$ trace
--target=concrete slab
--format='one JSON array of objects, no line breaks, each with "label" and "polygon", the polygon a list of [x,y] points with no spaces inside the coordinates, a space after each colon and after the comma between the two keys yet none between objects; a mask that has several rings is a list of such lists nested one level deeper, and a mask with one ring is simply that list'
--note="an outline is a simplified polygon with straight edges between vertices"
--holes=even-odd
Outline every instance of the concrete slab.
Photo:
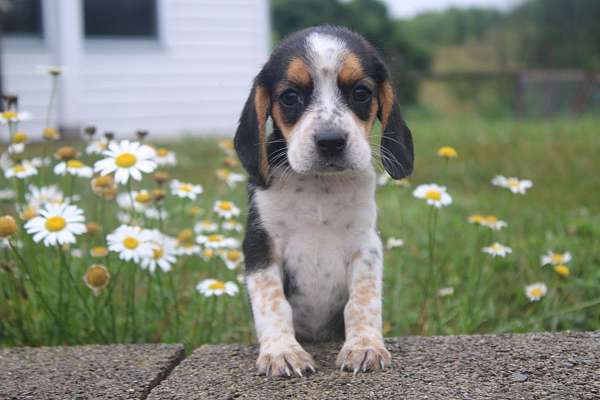
[{"label": "concrete slab", "polygon": [[21,348],[8,348],[0,349],[0,400],[92,399],[145,399],[152,388],[168,375],[171,370],[185,357],[182,345],[125,345],[103,346],[92,346]]},{"label": "concrete slab", "polygon": [[600,333],[536,333],[530,334],[440,337],[402,337],[388,340],[388,348],[393,355],[393,366],[384,371],[357,375],[338,371],[333,365],[340,344],[309,345],[305,347],[316,359],[319,369],[315,374],[302,378],[270,378],[258,376],[254,367],[258,348],[235,345],[207,346],[198,349],[175,369],[170,376],[151,392],[149,399],[258,399],[265,400],[286,398],[301,399],[386,399],[409,398],[448,399],[600,399]]}]

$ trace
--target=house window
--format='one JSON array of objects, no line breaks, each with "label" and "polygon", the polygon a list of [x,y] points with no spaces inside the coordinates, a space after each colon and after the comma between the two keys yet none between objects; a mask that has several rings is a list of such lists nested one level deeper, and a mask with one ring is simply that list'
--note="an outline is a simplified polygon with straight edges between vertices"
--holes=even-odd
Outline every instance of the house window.
[{"label": "house window", "polygon": [[4,33],[18,35],[42,35],[42,11],[41,0],[14,0],[6,2],[6,13],[2,19],[2,29]]},{"label": "house window", "polygon": [[106,38],[115,37],[138,38],[155,38],[158,36],[157,27],[157,0],[84,0],[84,27],[85,36],[89,38]]}]

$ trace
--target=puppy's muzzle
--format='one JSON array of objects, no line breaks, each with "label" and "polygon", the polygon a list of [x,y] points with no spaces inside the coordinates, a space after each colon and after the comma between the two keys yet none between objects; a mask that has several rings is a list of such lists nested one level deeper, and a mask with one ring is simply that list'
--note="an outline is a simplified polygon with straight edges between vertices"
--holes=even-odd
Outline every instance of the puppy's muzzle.
[{"label": "puppy's muzzle", "polygon": [[329,130],[324,132],[319,133],[314,136],[315,145],[322,158],[334,158],[342,155],[346,147],[347,141],[347,134],[341,131],[333,130]]}]

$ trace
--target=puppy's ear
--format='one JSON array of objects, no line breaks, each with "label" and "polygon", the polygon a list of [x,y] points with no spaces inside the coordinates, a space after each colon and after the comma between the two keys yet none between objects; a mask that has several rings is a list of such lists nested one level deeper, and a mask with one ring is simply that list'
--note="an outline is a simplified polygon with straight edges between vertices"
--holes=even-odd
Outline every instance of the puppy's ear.
[{"label": "puppy's ear", "polygon": [[257,183],[262,186],[266,185],[269,173],[269,166],[267,158],[266,139],[266,121],[269,113],[270,105],[270,100],[267,90],[256,80],[246,102],[239,121],[239,125],[235,135],[234,142],[236,150],[242,164],[252,179]]},{"label": "puppy's ear", "polygon": [[381,148],[381,154],[383,166],[390,176],[395,179],[401,179],[411,174],[413,169],[413,161],[414,159],[412,137],[411,133],[400,113],[398,102],[392,86],[387,78],[379,84],[378,96],[379,103],[378,116],[381,122],[382,127]]}]

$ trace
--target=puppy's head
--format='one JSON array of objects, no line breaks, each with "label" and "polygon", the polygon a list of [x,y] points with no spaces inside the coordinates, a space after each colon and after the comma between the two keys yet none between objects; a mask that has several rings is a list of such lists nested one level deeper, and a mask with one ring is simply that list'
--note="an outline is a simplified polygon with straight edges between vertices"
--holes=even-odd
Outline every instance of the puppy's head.
[{"label": "puppy's head", "polygon": [[[383,132],[380,145],[382,162],[387,172],[394,178],[399,179],[410,174],[413,166],[413,150],[411,134],[401,116],[388,71],[375,49],[362,37],[346,29],[326,26],[306,29],[289,36],[274,50],[270,58],[256,78],[252,90],[243,110],[235,139],[236,150],[245,168],[257,182],[267,185],[271,168],[286,164],[299,174],[330,174],[370,168],[372,156],[370,141],[371,132],[376,119],[380,119]],[[273,133],[267,139],[266,122],[270,116],[273,123]]]}]

